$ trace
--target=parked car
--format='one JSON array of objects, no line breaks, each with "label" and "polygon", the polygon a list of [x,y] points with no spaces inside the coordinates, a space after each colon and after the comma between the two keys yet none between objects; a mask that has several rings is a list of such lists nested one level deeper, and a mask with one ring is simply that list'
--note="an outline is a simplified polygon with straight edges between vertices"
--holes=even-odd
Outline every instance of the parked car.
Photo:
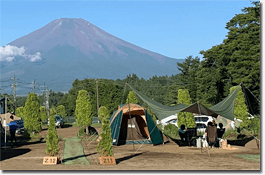
[{"label": "parked car", "polygon": [[[60,116],[62,115],[56,115],[55,118],[56,116],[55,120],[55,124],[57,128],[58,127],[62,128],[64,126],[64,122],[62,117]],[[49,118],[48,120],[48,126],[49,124]]]}]

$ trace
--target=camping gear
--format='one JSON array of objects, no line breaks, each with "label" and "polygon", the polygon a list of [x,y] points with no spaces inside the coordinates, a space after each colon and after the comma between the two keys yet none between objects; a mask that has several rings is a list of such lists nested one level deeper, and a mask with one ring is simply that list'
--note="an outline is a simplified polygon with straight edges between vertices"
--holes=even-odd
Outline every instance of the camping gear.
[{"label": "camping gear", "polygon": [[113,141],[113,145],[134,144],[138,144],[147,143],[155,145],[164,143],[162,134],[157,127],[151,116],[144,107],[141,106],[136,104],[130,103],[128,104],[119,106],[118,110],[114,113],[110,119],[111,133]]}]

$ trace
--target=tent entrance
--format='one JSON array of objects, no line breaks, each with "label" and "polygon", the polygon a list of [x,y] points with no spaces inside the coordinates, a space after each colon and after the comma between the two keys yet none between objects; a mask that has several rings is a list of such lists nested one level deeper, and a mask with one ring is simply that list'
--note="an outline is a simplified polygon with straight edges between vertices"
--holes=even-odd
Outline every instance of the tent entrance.
[{"label": "tent entrance", "polygon": [[141,143],[151,143],[150,137],[147,125],[145,120],[145,116],[137,115],[138,114],[134,114],[130,116],[128,115],[123,115],[120,132],[119,134],[118,145],[129,144],[136,143],[134,144]]}]

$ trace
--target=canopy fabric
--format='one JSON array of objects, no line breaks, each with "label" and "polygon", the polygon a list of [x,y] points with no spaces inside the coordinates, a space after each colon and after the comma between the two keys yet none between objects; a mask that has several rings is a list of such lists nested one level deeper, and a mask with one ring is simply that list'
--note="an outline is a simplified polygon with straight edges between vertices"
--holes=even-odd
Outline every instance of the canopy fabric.
[{"label": "canopy fabric", "polygon": [[222,101],[210,108],[208,108],[217,114],[221,116],[230,120],[234,121],[234,105],[237,94],[240,89],[241,85],[241,84],[237,86],[237,88],[224,99]]},{"label": "canopy fabric", "polygon": [[233,121],[234,119],[234,105],[237,94],[240,89],[241,85],[241,83],[240,83],[235,90],[224,99],[222,101],[215,105],[210,108],[208,108],[203,105],[199,103],[195,103],[189,106],[184,104],[179,104],[172,106],[167,106],[162,104],[155,101],[138,91],[128,84],[127,84],[142,100],[142,101],[148,105],[159,120],[161,120],[169,116],[177,114],[179,112],[189,112],[206,115],[216,117],[220,115],[223,117]]},{"label": "canopy fabric", "polygon": [[150,107],[152,111],[156,116],[159,120],[161,120],[169,116],[176,114],[182,110],[188,107],[187,105],[183,104],[179,104],[172,106],[167,106],[162,104],[155,101],[138,91],[128,84],[127,84],[136,94],[140,99]]},{"label": "canopy fabric", "polygon": [[209,109],[200,103],[198,102],[195,103],[182,110],[181,112],[188,112],[195,113],[200,115],[204,115],[216,117],[218,116],[218,114]]}]

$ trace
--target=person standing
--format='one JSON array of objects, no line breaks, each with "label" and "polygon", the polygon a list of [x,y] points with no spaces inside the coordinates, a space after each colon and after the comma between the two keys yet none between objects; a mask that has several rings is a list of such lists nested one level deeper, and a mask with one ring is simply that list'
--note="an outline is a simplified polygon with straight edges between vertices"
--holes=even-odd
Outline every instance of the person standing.
[{"label": "person standing", "polygon": [[9,129],[11,136],[11,146],[13,149],[13,140],[15,140],[15,144],[17,147],[17,142],[15,134],[16,133],[16,129],[18,128],[17,124],[14,120],[14,116],[12,115],[10,116],[10,120],[11,122],[9,124]]},{"label": "person standing", "polygon": [[208,125],[205,131],[205,135],[207,139],[207,141],[210,147],[214,146],[216,142],[217,138],[217,128],[212,122],[208,122]]}]

